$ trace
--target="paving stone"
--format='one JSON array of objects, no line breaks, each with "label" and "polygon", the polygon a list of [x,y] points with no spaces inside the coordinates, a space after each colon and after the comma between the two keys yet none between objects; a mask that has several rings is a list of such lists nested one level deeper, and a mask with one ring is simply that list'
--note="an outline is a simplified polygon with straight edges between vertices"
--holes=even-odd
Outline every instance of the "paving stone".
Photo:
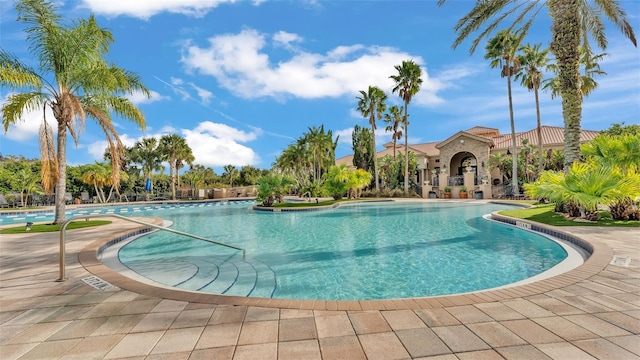
[{"label": "paving stone", "polygon": [[474,306],[491,317],[492,319],[497,321],[510,320],[524,319],[525,316],[516,311],[509,307],[501,303],[497,302],[492,302],[488,303],[484,303],[474,304]]},{"label": "paving stone", "polygon": [[414,310],[416,314],[420,317],[422,321],[430,327],[457,325],[461,323],[458,320],[443,308],[435,308],[433,309],[418,309]]},{"label": "paving stone", "polygon": [[365,360],[366,358],[365,354],[357,337],[354,335],[352,336],[343,336],[320,338],[319,340],[322,357],[323,360],[342,360],[346,359],[355,360]]},{"label": "paving stone", "polygon": [[81,339],[64,339],[66,340],[49,341],[40,343],[19,358],[22,360],[36,360],[57,359],[59,358],[68,351],[81,341]]},{"label": "paving stone", "polygon": [[554,359],[586,359],[584,360],[597,359],[570,343],[566,342],[562,342],[560,343],[555,343],[539,344],[535,346],[549,356]]},{"label": "paving stone", "polygon": [[58,340],[76,338],[81,338],[87,336],[93,332],[106,321],[106,318],[98,318],[94,319],[75,320],[70,322],[63,328],[51,336],[48,340]]},{"label": "paving stone", "polygon": [[[42,323],[31,325],[15,325],[22,327],[29,327],[21,332],[5,343],[7,344],[28,343],[41,342],[47,339],[70,323],[70,321],[62,321],[60,322],[54,322]],[[6,331],[11,331],[9,326],[4,326],[0,329],[3,333]]]},{"label": "paving stone", "polygon": [[233,359],[236,360],[252,360],[256,359],[265,360],[277,359],[277,343],[263,343],[261,344],[255,344],[238,346],[235,351]]},{"label": "paving stone", "polygon": [[267,343],[277,343],[278,339],[278,321],[256,321],[254,322],[247,322],[243,323],[238,341],[238,345],[258,344]]},{"label": "paving stone", "polygon": [[475,307],[471,305],[466,305],[464,306],[448,307],[444,309],[449,312],[461,322],[463,323],[467,323],[488,322],[493,320],[493,319]]},{"label": "paving stone", "polygon": [[258,321],[275,320],[279,320],[279,313],[280,313],[279,309],[275,308],[248,307],[244,321]]},{"label": "paving stone", "polygon": [[229,324],[208,325],[204,330],[198,342],[194,348],[198,349],[235,346],[237,344],[241,328],[242,328],[242,323],[227,323]]},{"label": "paving stone", "polygon": [[636,335],[630,335],[626,336],[610,337],[606,338],[613,343],[636,355],[640,356],[640,338]]},{"label": "paving stone", "polygon": [[211,359],[220,360],[232,360],[235,349],[235,346],[228,346],[226,347],[222,347],[201,349],[197,349],[192,352],[188,360],[213,360]]},{"label": "paving stone", "polygon": [[191,352],[194,348],[200,337],[205,327],[190,327],[190,328],[168,329],[151,352],[151,354],[175,353],[178,352]]},{"label": "paving stone", "polygon": [[640,359],[640,357],[605,339],[601,338],[596,339],[582,340],[573,342],[574,345],[598,359]]},{"label": "paving stone", "polygon": [[340,314],[336,315],[320,316],[315,318],[317,332],[319,338],[342,336],[354,335],[355,333],[348,316],[345,314]]},{"label": "paving stone", "polygon": [[393,330],[400,330],[417,328],[426,327],[425,323],[411,310],[395,310],[391,311],[382,311],[381,313],[384,317]]},{"label": "paving stone", "polygon": [[194,327],[207,325],[213,313],[213,309],[208,309],[204,309],[184,310],[178,316],[175,321],[171,324],[170,328],[173,329],[177,328]]},{"label": "paving stone", "polygon": [[121,341],[124,336],[123,334],[119,334],[115,335],[95,336],[85,337],[70,350],[65,353],[61,359],[68,360],[75,359],[79,360],[92,359],[99,359],[104,358],[107,353],[119,342]]},{"label": "paving stone", "polygon": [[232,306],[224,305],[216,307],[212,316],[209,323],[211,325],[215,324],[230,323],[235,323],[243,321],[248,307],[242,306]]},{"label": "paving stone", "polygon": [[298,360],[302,359],[309,360],[321,360],[322,358],[320,351],[318,340],[302,340],[298,341],[279,342],[278,346],[278,354],[277,358],[280,360]]},{"label": "paving stone", "polygon": [[450,353],[452,352],[439,337],[429,328],[418,328],[416,329],[409,329],[396,331],[396,334],[411,356],[412,358],[425,357]]},{"label": "paving stone", "polygon": [[605,337],[630,335],[630,333],[627,331],[604,320],[589,314],[582,315],[576,315],[566,316],[565,319],[574,323],[599,336]]},{"label": "paving stone", "polygon": [[594,314],[595,316],[623,329],[636,334],[640,334],[640,322],[635,318],[620,312],[610,312],[604,313]]},{"label": "paving stone", "polygon": [[124,334],[130,332],[133,327],[141,321],[145,316],[144,314],[137,314],[133,315],[129,315],[117,316],[107,318],[105,322],[94,331],[91,335],[94,336],[104,335],[119,334]]},{"label": "paving stone", "polygon": [[590,339],[597,337],[597,335],[561,317],[550,317],[546,318],[536,318],[532,320],[542,326],[568,341]]},{"label": "paving stone", "polygon": [[367,311],[363,312],[357,312],[348,314],[350,320],[355,331],[357,335],[364,334],[372,333],[385,332],[392,331],[391,326],[387,322],[384,316],[378,311]]},{"label": "paving stone", "polygon": [[531,344],[537,344],[561,342],[563,338],[561,338],[531,320],[527,319],[525,320],[512,320],[499,322],[504,326],[526,341]]},{"label": "paving stone", "polygon": [[445,344],[454,352],[463,352],[481,350],[489,349],[490,347],[480,338],[471,332],[469,329],[462,325],[457,325],[453,326],[439,327],[431,328]]},{"label": "paving stone", "polygon": [[363,334],[358,336],[362,347],[368,360],[374,360],[378,359],[382,360],[405,359],[411,358],[409,354],[396,335],[392,332],[386,332],[384,333]]},{"label": "paving stone", "polygon": [[172,324],[178,316],[179,316],[180,312],[153,312],[145,315],[143,319],[130,331],[135,332],[142,332],[163,330],[167,330]]},{"label": "paving stone", "polygon": [[503,360],[504,358],[494,350],[482,350],[478,351],[465,352],[456,354],[457,357],[461,360]]},{"label": "paving stone", "polygon": [[279,342],[316,339],[318,338],[315,325],[315,320],[311,317],[304,318],[300,318],[284,319],[279,321]]},{"label": "paving stone", "polygon": [[164,331],[155,331],[150,332],[127,334],[105,357],[105,359],[113,359],[137,356],[147,356],[155,346],[160,339],[164,335]]},{"label": "paving stone", "polygon": [[[531,345],[523,345],[519,346],[505,347],[496,348],[496,351],[507,360],[551,360],[552,358],[547,355],[537,348]],[[567,359],[565,360],[574,359],[580,359],[582,358],[570,357],[553,357],[553,359]]]},{"label": "paving stone", "polygon": [[494,348],[499,347],[504,347],[522,345],[527,344],[524,340],[508,329],[499,323],[495,322],[486,322],[484,323],[479,323],[467,324],[468,328],[472,331],[484,341]]},{"label": "paving stone", "polygon": [[546,317],[553,316],[553,313],[541,307],[530,301],[522,299],[513,300],[505,301],[502,303],[520,313],[526,317],[530,318],[541,317]]}]

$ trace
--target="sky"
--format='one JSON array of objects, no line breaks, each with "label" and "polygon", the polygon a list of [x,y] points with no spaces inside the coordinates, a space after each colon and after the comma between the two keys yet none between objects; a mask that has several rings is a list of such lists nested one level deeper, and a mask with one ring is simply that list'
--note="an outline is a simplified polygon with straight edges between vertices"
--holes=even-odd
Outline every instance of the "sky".
[{"label": "sky", "polygon": [[[509,113],[506,79],[484,59],[485,38],[472,55],[468,50],[477,33],[454,49],[455,23],[474,6],[471,0],[451,0],[438,8],[436,0],[312,0],[80,0],[75,1],[55,1],[65,21],[94,14],[99,25],[110,30],[115,40],[107,57],[111,63],[138,74],[153,96],[149,99],[135,94],[129,97],[145,114],[146,126],[144,130],[128,120],[114,117],[113,122],[124,145],[131,146],[142,138],[175,133],[184,137],[193,151],[195,163],[215,169],[219,175],[226,164],[270,169],[277,156],[312,127],[322,126],[338,137],[336,159],[352,153],[351,136],[354,125],[369,127],[368,121],[356,110],[359,91],[376,85],[388,94],[388,105],[403,105],[397,94],[392,93],[394,69],[406,59],[421,65],[423,84],[409,105],[409,144],[442,141],[459,131],[478,126],[497,128],[502,133],[510,133]],[[597,79],[599,86],[583,103],[582,129],[603,130],[615,123],[638,124],[640,120],[640,51],[610,23],[605,22],[608,45],[600,68],[608,74]],[[20,155],[30,158],[39,158],[37,132],[43,116],[41,111],[25,114],[22,121],[0,132],[0,152],[3,156]],[[0,0],[0,47],[18,56],[25,63],[37,66],[25,40],[24,25],[16,21],[17,14],[12,0]],[[103,132],[89,119],[77,146],[69,139],[66,162],[71,165],[87,164],[102,160],[107,143]],[[516,83],[512,87],[516,132],[527,131],[536,127],[534,94]],[[542,125],[563,126],[561,100],[540,93]],[[541,12],[524,42],[548,47],[551,37],[549,16]],[[620,0],[636,35],[640,38],[640,0]],[[378,150],[392,138],[381,121],[376,132]],[[10,88],[0,88],[0,104],[10,95]],[[47,120],[54,121],[50,111]]]}]

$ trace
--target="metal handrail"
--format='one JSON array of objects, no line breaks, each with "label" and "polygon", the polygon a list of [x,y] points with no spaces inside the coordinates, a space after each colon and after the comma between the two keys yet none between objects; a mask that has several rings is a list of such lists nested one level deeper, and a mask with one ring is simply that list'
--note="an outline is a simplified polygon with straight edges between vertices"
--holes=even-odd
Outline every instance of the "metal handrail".
[{"label": "metal handrail", "polygon": [[92,214],[90,215],[80,215],[72,217],[67,220],[61,225],[60,232],[60,244],[59,263],[60,267],[59,274],[59,278],[55,281],[65,281],[65,262],[66,252],[65,247],[66,239],[66,235],[65,231],[68,224],[74,220],[79,219],[85,219],[101,217],[112,217],[128,221],[161,230],[168,231],[177,234],[205,241],[237,250],[242,251],[243,261],[246,255],[246,250],[242,248],[209,239],[199,236],[164,227],[159,225],[154,224],[134,219],[115,214]]}]

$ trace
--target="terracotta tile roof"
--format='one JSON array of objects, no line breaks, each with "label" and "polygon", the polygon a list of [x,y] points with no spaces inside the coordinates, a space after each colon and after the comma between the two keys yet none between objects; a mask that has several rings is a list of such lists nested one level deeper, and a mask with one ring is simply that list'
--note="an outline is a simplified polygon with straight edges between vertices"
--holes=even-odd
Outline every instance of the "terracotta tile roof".
[{"label": "terracotta tile roof", "polygon": [[411,150],[417,153],[422,153],[428,156],[439,156],[440,152],[436,147],[436,145],[440,143],[438,142],[432,142],[428,143],[418,144],[411,145],[409,146]]},{"label": "terracotta tile roof", "polygon": [[[564,127],[544,126],[541,127],[542,142],[543,146],[558,145],[562,145],[564,142]],[[530,144],[537,145],[538,141],[536,128],[525,132],[516,133],[516,142],[518,147],[522,146],[522,139],[528,139]],[[495,146],[494,149],[508,149],[511,145],[511,134],[505,134],[493,138]],[[589,141],[599,134],[599,132],[590,130],[581,130],[580,139],[581,143]]]}]

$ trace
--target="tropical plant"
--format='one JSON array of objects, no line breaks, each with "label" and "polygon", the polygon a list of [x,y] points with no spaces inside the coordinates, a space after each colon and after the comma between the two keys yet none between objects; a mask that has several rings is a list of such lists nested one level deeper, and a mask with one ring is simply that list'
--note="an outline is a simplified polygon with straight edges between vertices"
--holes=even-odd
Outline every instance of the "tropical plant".
[{"label": "tropical plant", "polygon": [[403,118],[402,113],[402,109],[395,105],[394,105],[389,108],[389,112],[384,114],[384,119],[385,123],[390,124],[385,127],[385,132],[392,132],[393,150],[393,157],[396,158],[396,153],[397,141],[401,139],[403,133],[401,127],[402,122]]},{"label": "tropical plant", "polygon": [[190,165],[192,164],[195,159],[191,149],[184,138],[176,134],[172,134],[170,135],[163,135],[160,139],[158,149],[162,160],[168,161],[170,170],[170,180],[172,199],[176,200],[176,185],[179,168],[185,162]]},{"label": "tropical plant", "polygon": [[270,173],[258,179],[258,189],[256,199],[257,201],[261,202],[262,206],[271,207],[276,200],[282,202],[284,196],[292,187],[296,185],[296,181],[293,177],[286,175],[274,173]]},{"label": "tropical plant", "polygon": [[537,128],[536,126],[538,149],[538,167],[537,174],[541,173],[544,169],[543,150],[543,145],[541,131],[541,122],[539,98],[539,91],[542,81],[542,71],[548,68],[548,49],[540,50],[541,44],[536,44],[532,47],[528,44],[520,48],[521,53],[518,57],[519,67],[516,74],[516,79],[520,81],[522,86],[526,87],[530,91],[534,92],[536,110]]},{"label": "tropical plant", "polygon": [[[144,138],[134,144],[134,146],[128,151],[132,163],[139,165],[143,175],[143,178],[150,183],[153,184],[153,171],[162,171],[164,168],[161,163],[162,159],[160,155],[158,140],[152,137],[150,138]],[[146,190],[145,195],[147,202],[150,198],[150,192]]]},{"label": "tropical plant", "polygon": [[459,190],[459,193],[467,193],[467,188],[463,186],[463,188],[462,186]]},{"label": "tropical plant", "polygon": [[42,194],[42,188],[40,184],[38,173],[32,171],[31,166],[25,162],[21,162],[18,168],[13,171],[9,180],[10,188],[19,191],[21,206],[25,206],[27,197],[31,194],[35,193]]},{"label": "tropical plant", "polygon": [[[119,190],[114,186],[112,169],[109,164],[96,162],[96,163],[88,167],[86,171],[82,175],[82,181],[94,187],[99,203],[104,203],[109,202],[115,189],[116,193]],[[128,176],[126,172],[121,172],[121,180],[127,180]],[[109,187],[108,195],[105,194],[104,189],[105,187]]]},{"label": "tropical plant", "polygon": [[[565,163],[569,165],[580,158],[580,127],[582,111],[582,97],[580,77],[580,46],[588,47],[589,35],[596,40],[598,47],[606,49],[607,41],[604,31],[605,27],[601,20],[604,14],[636,46],[636,39],[632,28],[626,19],[626,15],[616,0],[579,1],[575,0],[541,0],[537,1],[523,0],[506,1],[502,0],[473,1],[474,7],[456,23],[455,29],[458,34],[453,45],[454,49],[474,32],[480,29],[485,23],[490,22],[472,42],[469,53],[473,53],[482,39],[490,34],[504,19],[512,19],[514,23],[508,28],[512,29],[517,25],[521,26],[522,34],[526,35],[536,17],[541,11],[543,6],[547,6],[549,14],[552,20],[550,49],[554,56],[558,65],[565,132]],[[439,0],[437,5],[441,6],[448,0]]]},{"label": "tropical plant", "polygon": [[347,168],[344,164],[337,166],[332,166],[323,176],[325,181],[324,184],[326,191],[336,200],[341,199],[346,192],[348,198],[358,198],[360,190],[370,184],[372,176],[370,173],[362,169]]},{"label": "tropical plant", "polygon": [[[371,132],[368,128],[363,128],[355,124],[352,134],[353,164],[356,168],[363,169],[370,172],[374,172],[375,153],[372,153],[372,148],[373,136]],[[375,168],[377,168],[376,164]]]},{"label": "tropical plant", "polygon": [[[144,128],[145,122],[143,114],[125,95],[140,93],[148,97],[150,93],[135,74],[110,64],[105,58],[114,39],[110,32],[98,26],[93,15],[86,19],[77,19],[70,25],[64,24],[54,3],[43,0],[21,0],[16,3],[18,21],[26,24],[26,41],[34,55],[39,61],[36,69],[4,50],[0,49],[0,85],[20,92],[9,94],[1,109],[5,133],[14,124],[23,120],[24,111],[43,110],[39,141],[42,165],[41,177],[45,192],[51,192],[49,178],[55,179],[55,223],[65,222],[66,162],[66,148],[67,134],[71,135],[77,145],[80,131],[87,117],[96,121],[105,133],[111,151],[115,185],[119,184],[120,162],[124,148],[110,117],[112,113],[129,120]],[[48,106],[57,122],[57,149],[54,143],[53,132],[44,115]]]},{"label": "tropical plant", "polygon": [[[598,84],[595,80],[595,76],[603,76],[607,73],[600,69],[599,61],[609,54],[603,53],[594,55],[590,53],[590,50],[585,50],[585,47],[579,46],[580,58],[580,67],[583,67],[583,73],[579,76],[580,86],[580,91],[582,96],[588,96],[591,92],[597,88]],[[549,64],[546,68],[557,76],[548,79],[543,82],[543,90],[550,92],[552,99],[560,95],[562,87],[561,81],[558,75],[560,71],[558,64]]]},{"label": "tropical plant", "polygon": [[[507,30],[497,32],[496,36],[490,39],[486,47],[485,59],[491,60],[490,66],[493,68],[499,67],[501,71],[501,77],[507,77],[507,83],[512,146],[511,148],[512,162],[512,171],[513,179],[517,179],[518,158],[514,116],[511,83],[511,77],[517,73],[519,66],[519,62],[516,53],[522,38],[522,34],[516,33],[512,33]],[[518,193],[518,181],[513,181],[512,185],[514,193]]]},{"label": "tropical plant", "polygon": [[404,113],[402,122],[404,127],[405,144],[404,188],[404,192],[408,194],[409,184],[409,161],[408,138],[408,127],[409,123],[408,118],[408,106],[411,101],[413,96],[419,92],[422,82],[421,75],[422,71],[419,65],[412,60],[403,61],[401,65],[393,66],[399,74],[390,76],[390,77],[394,82],[393,93],[398,93],[399,97],[403,100],[404,106]]},{"label": "tropical plant", "polygon": [[512,179],[510,170],[509,172],[509,167],[512,163],[512,158],[504,152],[494,154],[490,155],[488,160],[487,165],[489,169],[498,168],[501,176],[501,181],[503,182],[507,179]]},{"label": "tropical plant", "polygon": [[581,151],[586,156],[592,157],[597,162],[605,166],[618,167],[624,175],[635,172],[640,172],[640,134],[635,135],[627,134],[618,136],[599,135],[589,142],[582,145]]},{"label": "tropical plant", "polygon": [[[357,97],[358,103],[357,110],[361,113],[363,117],[368,118],[371,129],[372,139],[370,152],[375,160],[376,154],[375,130],[377,129],[376,120],[380,120],[386,110],[386,105],[387,95],[380,88],[373,86],[369,86],[367,92],[363,91],[360,91],[362,97]],[[377,162],[373,161],[374,170],[373,168],[374,175],[375,189],[377,192],[379,188],[378,170]]]},{"label": "tropical plant", "polygon": [[233,182],[234,178],[238,175],[238,171],[236,167],[233,165],[225,165],[223,169],[224,171],[222,175],[222,176],[226,178],[228,182],[230,187],[233,187]]},{"label": "tropical plant", "polygon": [[625,176],[616,168],[601,165],[594,162],[581,163],[575,162],[568,170],[566,175],[562,172],[545,171],[533,184],[524,184],[526,196],[535,199],[547,198],[552,202],[563,204],[570,204],[577,207],[581,218],[592,220],[597,220],[598,216],[597,210],[599,205],[607,205],[640,194],[640,177],[637,173],[632,176]]}]

